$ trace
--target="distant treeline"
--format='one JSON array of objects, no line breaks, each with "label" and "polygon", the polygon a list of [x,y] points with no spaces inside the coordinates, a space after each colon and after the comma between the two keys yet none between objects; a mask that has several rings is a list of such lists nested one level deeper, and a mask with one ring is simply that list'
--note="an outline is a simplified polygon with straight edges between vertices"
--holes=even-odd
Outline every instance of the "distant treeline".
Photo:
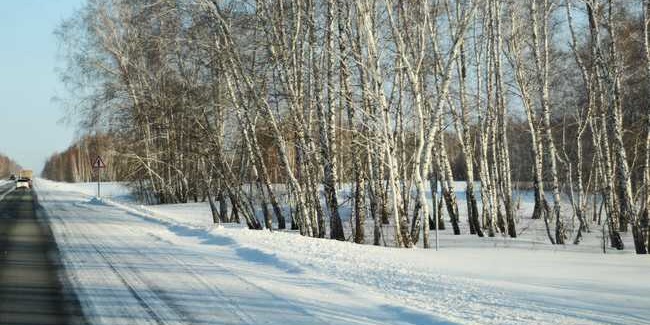
[{"label": "distant treeline", "polygon": [[97,175],[92,167],[93,163],[99,155],[107,166],[102,171],[102,179],[106,180],[117,181],[127,179],[127,164],[123,163],[117,158],[114,149],[114,141],[109,135],[87,135],[78,140],[66,150],[60,153],[54,153],[46,162],[41,175],[48,179],[66,182],[84,182],[95,181]]},{"label": "distant treeline", "polygon": [[5,178],[13,174],[17,174],[21,168],[18,164],[8,157],[2,154],[0,154],[0,178]]}]

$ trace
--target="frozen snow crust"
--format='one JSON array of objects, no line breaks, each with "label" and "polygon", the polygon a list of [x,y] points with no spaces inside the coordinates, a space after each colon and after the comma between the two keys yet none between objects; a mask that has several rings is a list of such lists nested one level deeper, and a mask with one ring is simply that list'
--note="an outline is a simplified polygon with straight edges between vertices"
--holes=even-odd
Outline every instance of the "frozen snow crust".
[{"label": "frozen snow crust", "polygon": [[499,238],[480,240],[470,235],[441,237],[441,251],[418,249],[406,250],[303,237],[291,232],[253,231],[232,225],[214,227],[206,204],[142,206],[129,199],[128,190],[119,184],[106,184],[101,201],[95,198],[93,184],[66,184],[37,179],[35,185],[39,200],[51,222],[70,279],[92,324],[426,324],[650,324],[650,285],[647,280],[650,268],[650,258],[628,254],[598,254],[598,250],[571,246],[552,247],[531,237],[514,240]]}]

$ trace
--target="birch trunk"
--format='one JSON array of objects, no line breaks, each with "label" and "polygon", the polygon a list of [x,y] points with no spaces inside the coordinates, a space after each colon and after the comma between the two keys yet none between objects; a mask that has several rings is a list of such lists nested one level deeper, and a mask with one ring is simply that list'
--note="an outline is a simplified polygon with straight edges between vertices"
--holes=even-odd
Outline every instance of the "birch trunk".
[{"label": "birch trunk", "polygon": [[[314,78],[317,78],[314,82],[316,89],[316,102],[319,124],[321,163],[324,171],[323,186],[327,204],[329,209],[330,217],[330,238],[338,240],[345,240],[342,223],[338,209],[338,201],[336,187],[337,182],[336,175],[336,142],[334,128],[335,118],[333,98],[334,87],[331,70],[334,64],[332,55],[333,47],[332,43],[333,41],[332,33],[334,28],[333,23],[334,2],[328,2],[327,9],[326,28],[326,46],[324,62],[327,64],[327,88],[326,105],[322,104],[321,90],[320,83],[320,72],[316,63],[312,63]],[[312,47],[315,47],[315,36],[313,26],[310,30]]]},{"label": "birch trunk", "polygon": [[623,140],[622,100],[619,61],[621,60],[618,52],[616,27],[612,18],[613,7],[611,0],[609,2],[609,11],[607,28],[612,39],[610,46],[610,50],[611,70],[609,78],[610,85],[609,118],[608,122],[609,132],[613,135],[614,145],[614,150],[616,158],[616,174],[618,195],[620,214],[620,222],[621,230],[625,231],[628,223],[632,224],[632,233],[637,254],[647,254],[645,238],[644,240],[635,206],[630,179],[630,174],[626,151]]},{"label": "birch trunk", "polygon": [[[365,240],[366,200],[366,189],[365,178],[360,153],[365,151],[365,147],[360,144],[361,139],[358,134],[358,130],[355,129],[355,110],[353,106],[353,95],[350,86],[350,69],[348,63],[349,56],[347,43],[351,41],[350,34],[352,28],[347,13],[349,9],[349,5],[344,1],[338,0],[337,9],[337,19],[339,54],[341,57],[339,61],[340,105],[341,109],[347,113],[348,128],[351,132],[350,147],[353,153],[352,158],[352,169],[353,179],[356,186],[354,190],[354,214],[355,226],[354,239],[355,243],[363,244]],[[379,239],[380,231],[376,229],[374,244],[379,246]]]},{"label": "birch trunk", "polygon": [[[544,191],[544,186],[543,171],[544,167],[543,158],[543,146],[542,137],[536,112],[534,107],[533,100],[529,86],[533,78],[529,78],[526,69],[521,46],[525,41],[521,35],[510,40],[509,47],[513,57],[512,59],[515,77],[527,118],[527,122],[530,133],[531,141],[531,150],[533,157],[533,185],[535,202],[532,219],[537,219],[542,218],[544,222],[547,235],[551,244],[556,244],[555,239],[551,231],[549,223],[549,210]],[[513,35],[517,29],[522,28],[522,23],[514,15],[510,16],[512,21]]]},{"label": "birch trunk", "polygon": [[[213,2],[208,2],[209,7],[217,19],[224,39],[223,49],[227,52],[225,76],[231,79],[235,78],[243,83],[248,93],[253,95],[253,102],[267,119],[271,127],[273,138],[277,148],[281,166],[284,170],[293,193],[297,200],[298,219],[300,219],[301,229],[301,235],[313,236],[313,234],[310,223],[312,217],[307,209],[306,197],[302,187],[293,172],[287,153],[287,145],[281,130],[275,117],[275,114],[266,100],[258,96],[253,82],[247,74],[243,72],[243,67],[242,63],[231,36],[230,27],[228,23],[222,15],[219,8]],[[277,59],[278,55],[274,48],[270,48],[271,51]]]},{"label": "birch trunk", "polygon": [[549,58],[548,33],[548,19],[550,12],[550,8],[548,0],[542,0],[543,6],[541,13],[542,19],[541,26],[539,26],[538,18],[540,14],[537,8],[536,1],[531,1],[532,28],[533,42],[533,55],[535,59],[536,73],[542,112],[542,120],[544,128],[543,138],[547,151],[550,167],[550,171],[552,182],[552,188],[554,201],[553,212],[555,219],[555,238],[556,244],[564,244],[565,236],[565,232],[564,223],[561,214],[561,202],[558,171],[557,164],[557,152],[553,138],[550,120],[551,110],[549,96]]},{"label": "birch trunk", "polygon": [[368,56],[368,64],[370,88],[373,98],[376,99],[378,107],[378,116],[374,122],[378,125],[381,136],[381,150],[384,152],[386,161],[388,186],[391,192],[391,206],[393,217],[395,232],[395,243],[397,247],[406,247],[410,248],[413,244],[408,229],[408,221],[404,215],[399,212],[403,201],[398,179],[399,175],[397,165],[395,159],[395,149],[391,142],[390,120],[388,111],[389,109],[384,93],[381,69],[378,60],[378,54],[377,41],[374,29],[374,21],[370,4],[366,1],[356,0],[357,6],[361,15],[360,20],[360,27],[366,41]]},{"label": "birch trunk", "polygon": [[608,226],[611,246],[619,250],[624,249],[624,244],[618,232],[617,221],[618,219],[614,201],[615,194],[612,182],[612,166],[608,134],[606,124],[607,119],[604,108],[602,106],[606,103],[602,77],[603,60],[600,48],[599,22],[593,7],[593,3],[585,3],[588,15],[591,45],[590,52],[592,58],[595,62],[592,73],[592,77],[595,82],[594,85],[598,100],[598,116],[594,116],[590,123],[593,144],[596,151],[598,168],[602,185],[601,190],[605,209],[607,214],[606,221]]},{"label": "birch trunk", "polygon": [[484,236],[480,223],[477,203],[474,186],[474,148],[472,145],[472,138],[468,119],[469,113],[466,93],[467,69],[465,59],[465,51],[463,46],[461,46],[457,63],[458,67],[460,99],[459,103],[460,107],[459,118],[456,118],[454,123],[465,163],[466,185],[466,189],[465,193],[468,215],[468,222],[470,229],[470,234],[477,234],[480,238]]},{"label": "birch trunk", "polygon": [[574,204],[574,209],[580,224],[573,243],[577,244],[581,241],[583,231],[589,231],[586,215],[586,210],[587,200],[585,199],[586,195],[584,188],[583,169],[583,138],[592,117],[592,113],[594,109],[595,102],[593,79],[590,75],[590,71],[585,65],[580,55],[578,48],[578,44],[574,29],[573,22],[571,1],[567,1],[566,8],[567,20],[571,37],[571,46],[574,58],[581,71],[581,75],[587,97],[587,105],[585,114],[578,113],[579,126],[578,135],[576,140],[577,148],[577,168],[576,172],[577,176],[577,190],[578,202]]},{"label": "birch trunk", "polygon": [[501,15],[502,6],[500,0],[493,0],[494,30],[494,61],[496,96],[498,110],[498,147],[496,152],[500,183],[500,192],[504,203],[506,230],[507,234],[513,238],[517,237],[515,225],[514,210],[512,196],[512,187],[510,161],[507,129],[508,123],[508,119],[507,106],[505,102],[505,95],[502,66],[501,62],[502,50]]}]

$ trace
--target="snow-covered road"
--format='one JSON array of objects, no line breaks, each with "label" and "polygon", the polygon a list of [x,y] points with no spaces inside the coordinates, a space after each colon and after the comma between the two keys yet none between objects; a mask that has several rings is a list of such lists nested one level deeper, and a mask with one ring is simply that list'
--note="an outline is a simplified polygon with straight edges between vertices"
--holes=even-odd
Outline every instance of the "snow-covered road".
[{"label": "snow-covered road", "polygon": [[650,264],[647,258],[630,255],[600,255],[592,253],[552,250],[493,247],[490,241],[461,236],[456,240],[479,244],[472,248],[465,244],[438,252],[420,249],[403,250],[308,238],[289,233],[211,227],[208,217],[189,206],[145,207],[111,201],[98,201],[74,186],[38,180],[36,184],[39,200],[50,220],[67,268],[67,273],[79,296],[85,312],[92,324],[440,324],[454,323],[475,324],[650,324],[650,285],[647,280]]},{"label": "snow-covered road", "polygon": [[58,242],[71,284],[75,287],[87,318],[93,324],[302,324],[421,324],[445,322],[435,316],[419,313],[404,306],[396,304],[376,293],[370,293],[362,286],[326,277],[291,265],[259,250],[239,247],[230,238],[207,235],[179,226],[171,227],[102,203],[81,194],[49,188],[39,181],[37,187],[39,200],[51,222],[53,232]]}]

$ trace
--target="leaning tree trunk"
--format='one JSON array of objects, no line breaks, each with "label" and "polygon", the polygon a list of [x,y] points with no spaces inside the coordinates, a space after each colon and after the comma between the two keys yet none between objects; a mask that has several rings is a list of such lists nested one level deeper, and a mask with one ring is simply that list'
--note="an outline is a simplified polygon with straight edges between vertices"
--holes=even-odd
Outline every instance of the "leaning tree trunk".
[{"label": "leaning tree trunk", "polygon": [[453,176],[447,152],[443,133],[440,133],[438,138],[439,154],[439,174],[443,176],[443,179],[441,183],[442,189],[442,193],[454,234],[455,235],[460,235],[458,207],[453,182]]},{"label": "leaning tree trunk", "polygon": [[207,166],[204,161],[201,161],[202,165],[203,177],[204,181],[205,189],[206,190],[210,208],[213,221],[214,224],[220,224],[222,218],[214,200],[214,196],[212,184],[212,177],[211,173],[207,171]]}]

